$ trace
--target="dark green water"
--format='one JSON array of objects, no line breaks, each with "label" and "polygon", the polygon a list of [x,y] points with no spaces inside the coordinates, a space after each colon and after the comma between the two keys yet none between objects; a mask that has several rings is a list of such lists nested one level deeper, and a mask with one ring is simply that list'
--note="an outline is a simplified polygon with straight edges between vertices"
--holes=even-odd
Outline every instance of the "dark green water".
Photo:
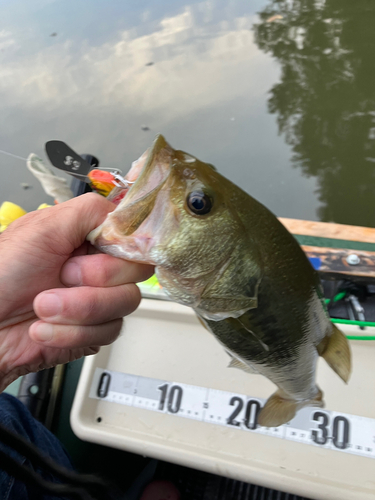
[{"label": "dark green water", "polygon": [[[7,0],[0,3],[0,149],[25,157],[32,151],[45,158],[44,143],[52,139],[64,140],[78,152],[96,154],[105,166],[117,167],[126,172],[133,161],[148,147],[157,132],[163,133],[172,146],[189,152],[209,162],[280,216],[375,226],[375,2],[349,0],[321,1],[223,1],[185,2],[70,0]],[[30,211],[48,199],[21,160],[0,154],[0,200],[14,201]],[[23,190],[20,182],[30,183],[31,189]]]}]

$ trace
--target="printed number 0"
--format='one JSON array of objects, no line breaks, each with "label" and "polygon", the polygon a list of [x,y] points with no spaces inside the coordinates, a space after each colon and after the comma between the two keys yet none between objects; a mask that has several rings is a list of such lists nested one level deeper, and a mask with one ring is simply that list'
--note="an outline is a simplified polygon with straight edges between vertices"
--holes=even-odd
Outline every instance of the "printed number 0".
[{"label": "printed number 0", "polygon": [[255,430],[256,429],[258,424],[257,423],[258,417],[261,407],[260,403],[256,400],[249,400],[247,403],[244,422],[247,428],[251,430]]},{"label": "printed number 0", "polygon": [[[345,417],[341,416],[336,416],[333,422],[333,443],[337,448],[342,449],[346,449],[349,444],[349,421]],[[341,432],[339,431],[341,427]]]}]

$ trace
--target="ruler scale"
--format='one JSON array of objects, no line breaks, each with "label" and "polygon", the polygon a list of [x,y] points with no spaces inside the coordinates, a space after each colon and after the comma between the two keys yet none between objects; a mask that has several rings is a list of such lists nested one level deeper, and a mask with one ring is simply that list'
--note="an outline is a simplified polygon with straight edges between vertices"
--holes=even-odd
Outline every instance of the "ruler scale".
[{"label": "ruler scale", "polygon": [[245,432],[253,432],[270,436],[375,459],[375,419],[316,408],[305,408],[299,411],[294,419],[282,426],[268,428],[257,425],[257,416],[266,400],[241,394],[135,375],[96,368],[88,397],[108,402],[131,406],[151,411],[168,414],[172,416],[192,419],[209,424],[225,426]]}]

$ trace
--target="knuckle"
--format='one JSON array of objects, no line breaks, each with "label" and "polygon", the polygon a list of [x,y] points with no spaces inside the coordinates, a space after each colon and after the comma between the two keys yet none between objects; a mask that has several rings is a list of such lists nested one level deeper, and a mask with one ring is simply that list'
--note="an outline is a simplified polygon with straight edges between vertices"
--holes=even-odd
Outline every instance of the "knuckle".
[{"label": "knuckle", "polygon": [[98,199],[99,199],[97,194],[92,192],[88,192],[90,193],[85,193],[83,196],[88,202],[96,204]]},{"label": "knuckle", "polygon": [[151,274],[147,265],[136,263],[134,265],[134,271],[135,281],[138,282],[144,281],[150,277],[152,273]]},{"label": "knuckle", "polygon": [[[100,346],[108,345],[112,343],[116,340],[120,333],[123,321],[122,318],[114,320],[98,325],[90,327],[85,329],[86,333],[84,346],[88,346],[92,349],[97,349],[99,352]],[[93,347],[93,342],[95,344]]]},{"label": "knuckle", "polygon": [[81,196],[80,198],[85,201],[85,206],[87,210],[88,214],[92,215],[95,218],[99,210],[104,212],[103,213],[110,211],[110,206],[113,210],[111,203],[102,196],[98,194],[94,193],[87,193]]},{"label": "knuckle", "polygon": [[64,329],[64,340],[67,348],[86,348],[92,346],[95,336],[96,330],[94,326],[77,325],[71,325]]},{"label": "knuckle", "polygon": [[124,306],[126,309],[126,314],[129,314],[135,310],[138,306],[141,300],[141,294],[138,286],[133,283],[122,286],[123,299],[124,301]]},{"label": "knuckle", "polygon": [[107,255],[100,256],[103,260],[103,261],[102,265],[98,266],[95,273],[96,274],[95,279],[99,286],[99,284],[103,286],[103,285],[110,284],[113,278],[114,273],[111,264],[111,257]]},{"label": "knuckle", "polygon": [[105,344],[102,345],[106,345],[110,344],[116,340],[120,333],[122,326],[123,322],[122,317],[121,319],[113,320],[109,326],[107,332],[107,340]]},{"label": "knuckle", "polygon": [[89,260],[84,257],[84,258],[79,261],[81,265],[82,279],[83,284],[90,286],[107,286],[111,284],[116,273],[113,268],[113,257],[105,254],[96,254],[91,256]]},{"label": "knuckle", "polygon": [[77,344],[77,338],[79,341],[80,333],[79,328],[75,325],[54,325],[54,334],[52,339],[50,343],[50,347],[68,348]]},{"label": "knuckle", "polygon": [[79,311],[79,316],[81,321],[89,324],[95,316],[99,308],[99,302],[97,297],[93,294],[86,294],[85,299],[80,301],[78,305]]},{"label": "knuckle", "polygon": [[84,348],[84,356],[88,356],[97,354],[100,350],[100,346],[90,346],[92,347],[88,347]]}]

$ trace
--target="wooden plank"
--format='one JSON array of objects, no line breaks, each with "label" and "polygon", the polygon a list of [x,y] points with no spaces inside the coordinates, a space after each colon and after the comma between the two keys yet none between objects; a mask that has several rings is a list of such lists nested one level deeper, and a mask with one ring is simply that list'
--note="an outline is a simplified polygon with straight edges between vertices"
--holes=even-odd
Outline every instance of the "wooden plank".
[{"label": "wooden plank", "polygon": [[364,227],[339,224],[309,221],[285,218],[279,218],[279,221],[293,234],[320,237],[356,241],[368,243],[375,243],[375,228]]},{"label": "wooden plank", "polygon": [[[375,252],[363,251],[356,251],[344,249],[328,248],[308,246],[301,247],[308,257],[314,259],[314,266],[318,271],[322,278],[349,279],[353,281],[370,282],[375,282]],[[358,265],[350,265],[347,260],[349,256],[355,255],[360,259]]]}]

